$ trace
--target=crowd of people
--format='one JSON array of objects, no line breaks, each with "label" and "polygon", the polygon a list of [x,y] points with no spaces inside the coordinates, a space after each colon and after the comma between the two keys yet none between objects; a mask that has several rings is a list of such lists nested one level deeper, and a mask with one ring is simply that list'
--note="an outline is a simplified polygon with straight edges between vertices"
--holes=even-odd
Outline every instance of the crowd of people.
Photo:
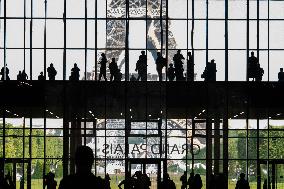
[{"label": "crowd of people", "polygon": [[[163,81],[163,70],[166,66],[166,74],[169,81],[195,81],[194,64],[194,60],[191,52],[187,52],[187,57],[185,58],[181,52],[181,50],[177,50],[177,52],[172,58],[173,63],[167,64],[167,59],[163,57],[161,53],[157,51],[157,57],[155,61],[156,69],[158,76],[159,81]],[[258,58],[254,54],[254,52],[251,52],[251,56],[248,58],[247,75],[248,79],[252,79],[254,81],[262,81],[264,70],[260,66]],[[132,73],[131,75],[129,81],[147,81],[147,57],[146,52],[142,50],[137,61],[135,70],[137,73],[137,79]],[[211,61],[207,63],[205,68],[201,76],[205,81],[216,81],[216,75],[217,71],[216,64],[214,58]],[[116,58],[112,58],[110,62],[108,67],[110,75],[109,81],[122,81],[122,74],[120,70],[116,61]],[[108,82],[107,73],[107,67],[108,61],[105,53],[102,53],[100,59],[98,63],[100,65],[99,74],[99,81],[103,80]],[[80,70],[76,63],[75,63],[73,68],[71,70],[71,75],[69,76],[69,80],[74,81],[78,81],[80,77]],[[49,80],[55,80],[57,72],[52,62],[47,69],[47,75]],[[2,67],[0,74],[1,74],[1,80],[10,80],[8,67]],[[19,72],[17,76],[17,80],[24,81],[28,79],[28,75],[27,75],[24,70]],[[278,79],[280,82],[284,82],[284,75],[283,68],[280,68],[280,72],[278,74]],[[41,81],[46,80],[46,78],[43,72],[41,72],[37,79]],[[186,58],[186,72],[183,65]]]},{"label": "crowd of people", "polygon": [[[110,180],[111,180],[110,176],[106,174],[104,179],[99,176],[96,176],[91,172],[94,160],[94,154],[91,148],[87,146],[79,146],[75,153],[75,157],[76,173],[64,177],[60,182],[58,189],[69,189],[88,188],[111,189]],[[130,176],[131,175],[126,174],[125,180],[122,180],[119,184],[117,188],[122,189],[122,186],[127,189],[150,189],[151,185],[151,181],[147,174],[146,174],[141,171],[136,171],[134,175]],[[203,186],[202,180],[200,174],[194,174],[192,171],[188,179],[186,170],[180,178],[181,184],[181,189],[201,189]],[[214,175],[212,174],[209,179],[207,188],[212,189],[221,189],[226,188],[226,177],[222,174]],[[12,179],[9,171],[4,177],[4,172],[1,168],[0,173],[0,189],[16,189],[16,183]],[[57,189],[57,183],[55,180],[55,173],[50,172],[43,177],[43,183],[44,189]],[[160,188],[165,189],[176,189],[176,185],[173,180],[171,180],[168,173],[164,173],[162,181],[160,184]],[[240,179],[237,181],[235,189],[250,189],[249,182],[245,178],[245,173],[240,173]],[[24,189],[24,179],[21,178],[20,185],[20,189]],[[267,188],[267,179],[266,181],[266,185],[262,186]]]}]

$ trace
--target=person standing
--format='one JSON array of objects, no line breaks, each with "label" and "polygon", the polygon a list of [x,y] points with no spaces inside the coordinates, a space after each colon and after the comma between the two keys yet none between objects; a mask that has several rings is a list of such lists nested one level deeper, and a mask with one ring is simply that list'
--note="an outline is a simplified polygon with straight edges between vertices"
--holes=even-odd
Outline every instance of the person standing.
[{"label": "person standing", "polygon": [[102,53],[101,55],[101,59],[99,63],[101,65],[100,67],[99,80],[100,82],[101,78],[102,76],[106,82],[107,80],[106,73],[106,69],[107,59],[105,53]]}]

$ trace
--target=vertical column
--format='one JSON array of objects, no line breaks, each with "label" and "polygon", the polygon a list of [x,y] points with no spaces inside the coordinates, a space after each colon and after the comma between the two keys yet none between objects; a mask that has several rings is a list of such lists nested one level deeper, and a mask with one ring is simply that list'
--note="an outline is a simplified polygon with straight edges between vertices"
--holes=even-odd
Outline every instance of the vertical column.
[{"label": "vertical column", "polygon": [[47,38],[46,33],[46,29],[47,15],[47,0],[44,1],[45,6],[45,10],[44,15],[45,16],[44,21],[44,74],[46,77],[46,63],[47,59],[46,54],[46,44]]},{"label": "vertical column", "polygon": [[208,5],[209,1],[208,3],[209,0],[206,0],[206,67],[208,63],[208,52],[209,40],[208,42],[209,38],[208,35],[209,27],[208,29],[209,25],[209,19],[208,21],[209,14],[208,16],[209,9]]},{"label": "vertical column", "polygon": [[32,71],[33,55],[33,34],[32,36],[33,28],[33,0],[31,0],[31,14],[30,29],[30,78],[32,78]]},{"label": "vertical column", "polygon": [[[206,127],[206,183],[210,183],[209,182],[209,180],[212,173],[212,122],[209,114],[207,110]],[[206,184],[206,188],[208,189],[210,187],[208,186],[210,185]]]},{"label": "vertical column", "polygon": [[71,128],[70,135],[71,133],[70,144],[70,154],[71,158],[70,163],[70,173],[73,174],[75,173],[75,161],[74,157],[77,147],[82,144],[81,129],[81,118],[77,115],[71,117],[75,117],[71,120]]},{"label": "vertical column", "polygon": [[97,38],[98,40],[97,36],[97,32],[98,30],[97,23],[98,19],[97,18],[97,0],[95,0],[95,35],[94,33],[95,37],[95,79],[97,82],[97,52],[98,54],[97,47]]},{"label": "vertical column", "polygon": [[228,62],[228,0],[225,0],[225,81],[228,81],[228,65],[229,67]]},{"label": "vertical column", "polygon": [[68,170],[69,152],[69,127],[68,112],[68,108],[66,100],[66,87],[64,84],[63,103],[63,176],[67,176],[68,174]]},{"label": "vertical column", "polygon": [[6,0],[4,0],[4,75],[3,77],[5,81],[6,79],[6,53],[7,55],[6,47],[6,43],[7,37],[6,39],[6,34],[7,26],[6,28],[7,23],[5,22],[7,22],[6,11]]},{"label": "vertical column", "polygon": [[64,12],[63,16],[64,28],[64,43],[63,58],[63,80],[66,80],[66,48],[67,44],[66,46],[67,41],[66,37],[67,37],[66,33],[67,31],[66,26],[67,28],[66,23],[66,17],[67,17],[66,13],[67,15],[66,10],[67,12],[66,4],[66,0],[64,0]]},{"label": "vertical column", "polygon": [[225,188],[228,188],[228,124],[229,126],[228,121],[229,104],[228,101],[228,83],[226,83],[226,94],[225,101],[226,99],[225,108],[225,114],[223,118],[223,169],[224,179],[226,180],[225,184]]},{"label": "vertical column", "polygon": [[125,46],[125,81],[129,81],[129,1],[127,0],[126,3],[126,29]]},{"label": "vertical column", "polygon": [[249,61],[248,63],[249,53],[249,30],[250,32],[249,25],[249,0],[247,0],[247,16],[246,20],[247,24],[247,43],[246,50],[247,60],[246,73],[247,71],[246,76],[246,81],[249,81],[248,74],[248,65]]},{"label": "vertical column", "polygon": [[214,174],[219,174],[220,172],[219,168],[220,166],[220,121],[219,116],[216,116],[214,120]]},{"label": "vertical column", "polygon": [[84,76],[86,81],[87,79],[87,54],[88,38],[88,34],[87,36],[88,32],[86,31],[88,31],[87,12],[87,0],[85,0],[85,65],[84,69],[85,71]]}]

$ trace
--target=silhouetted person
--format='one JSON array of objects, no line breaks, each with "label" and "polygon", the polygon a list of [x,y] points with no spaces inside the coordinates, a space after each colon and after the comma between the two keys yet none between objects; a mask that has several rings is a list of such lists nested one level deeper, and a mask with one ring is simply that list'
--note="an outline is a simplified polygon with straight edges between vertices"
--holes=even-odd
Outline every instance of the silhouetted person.
[{"label": "silhouetted person", "polygon": [[141,81],[147,81],[147,57],[145,53],[145,51],[141,51],[141,55],[140,55],[138,60],[136,64],[136,69],[134,70],[138,72],[138,76],[137,80],[138,82],[141,78]]},{"label": "silhouetted person", "polygon": [[57,75],[57,72],[54,67],[52,63],[51,63],[49,67],[47,69],[49,80],[55,80],[55,76]]},{"label": "silhouetted person", "polygon": [[110,179],[111,181],[109,174],[107,173],[105,177],[105,189],[111,189],[110,184]]},{"label": "silhouetted person", "polygon": [[265,179],[263,185],[263,189],[271,189],[271,184],[269,176],[268,178],[268,182],[267,179]]},{"label": "silhouetted person", "polygon": [[131,75],[130,80],[131,81],[136,81],[136,79],[134,75]]},{"label": "silhouetted person", "polygon": [[57,183],[54,178],[55,178],[55,174],[51,172],[49,172],[44,178],[43,184],[45,185],[43,186],[47,188],[45,189],[56,189],[57,185]]},{"label": "silhouetted person", "polygon": [[143,189],[150,189],[151,183],[150,179],[147,174],[143,173],[145,174],[142,174],[142,177],[141,177],[143,185]]},{"label": "silhouetted person", "polygon": [[118,188],[121,189],[123,188],[121,187],[123,184],[125,189],[130,188],[128,189],[133,189],[135,183],[135,179],[134,176],[136,175],[131,176],[133,177],[126,176],[125,180],[123,180],[119,183]]},{"label": "silhouetted person", "polygon": [[115,58],[112,58],[112,60],[109,65],[110,75],[110,81],[113,81],[116,76],[116,74],[117,76],[119,71],[118,67],[117,62],[116,64]]},{"label": "silhouetted person", "polygon": [[26,81],[28,77],[26,73],[25,74],[25,70],[24,70],[21,72],[20,70],[17,76],[17,80],[20,81]]},{"label": "silhouetted person", "polygon": [[262,67],[261,69],[258,58],[254,56],[254,52],[252,51],[251,53],[251,57],[248,58],[248,71],[247,69],[248,74],[248,78],[251,78],[256,81],[261,81],[262,79],[262,75],[263,77],[264,71]]},{"label": "silhouetted person", "polygon": [[121,81],[122,79],[122,74],[120,69],[118,69],[115,75],[114,80],[115,81]]},{"label": "silhouetted person", "polygon": [[161,183],[161,188],[164,189],[176,189],[175,182],[174,184],[173,180],[171,180],[168,173],[165,173],[164,176],[163,181]]},{"label": "silhouetted person", "polygon": [[21,71],[19,71],[17,77],[17,81],[21,81],[22,79],[22,75]]},{"label": "silhouetted person", "polygon": [[22,79],[20,80],[25,81],[28,79],[27,73],[26,75],[25,70],[23,70],[21,76]]},{"label": "silhouetted person", "polygon": [[69,80],[74,81],[79,81],[80,73],[79,75],[80,70],[77,65],[78,64],[74,63],[74,66],[71,70],[71,74],[69,78]]},{"label": "silhouetted person", "polygon": [[237,181],[235,189],[249,189],[250,187],[248,182],[245,178],[245,174],[243,173],[240,174],[240,179]]},{"label": "silhouetted person", "polygon": [[101,66],[100,66],[99,81],[101,80],[101,77],[104,77],[105,81],[107,81],[106,73],[106,69],[107,59],[105,53],[102,53],[101,55],[101,59],[99,63]]},{"label": "silhouetted person", "polygon": [[[3,67],[2,66],[0,74],[1,76],[1,80],[4,80],[4,74],[5,76],[4,72],[5,68]],[[9,70],[6,64],[6,80],[10,80],[9,74]]]},{"label": "silhouetted person", "polygon": [[169,81],[173,81],[175,77],[175,69],[173,68],[173,64],[169,64],[168,73],[167,74]]},{"label": "silhouetted person", "polygon": [[160,52],[157,52],[156,66],[157,74],[158,72],[159,81],[162,81],[163,80],[162,75],[163,66],[164,67],[165,67],[167,63],[165,58],[163,58]]},{"label": "silhouetted person", "polygon": [[44,74],[43,76],[43,72],[40,72],[40,76],[39,74],[38,79],[40,81],[44,81],[45,79]]},{"label": "silhouetted person", "polygon": [[214,59],[212,59],[210,63],[209,61],[208,64],[207,64],[203,73],[201,76],[201,78],[204,78],[204,81],[216,81],[216,74],[217,70],[216,69],[216,64]]},{"label": "silhouetted person", "polygon": [[187,188],[192,189],[193,189],[194,185],[193,187],[194,179],[194,174],[195,173],[191,172],[189,178],[188,177],[188,182],[187,183],[189,187]]},{"label": "silhouetted person", "polygon": [[91,188],[89,189],[97,188],[99,189],[105,187],[102,185],[104,185],[91,171],[94,160],[94,157],[93,152],[91,148],[87,146],[81,146],[76,149],[75,157],[76,173],[72,175],[69,175],[63,178],[60,183],[59,188],[60,189],[86,189]]},{"label": "silhouetted person", "polygon": [[182,60],[184,60],[185,59],[181,53],[181,52],[179,49],[176,54],[175,54],[173,58],[175,70],[176,81],[181,81],[185,80],[183,73],[184,69],[183,68],[183,64]]},{"label": "silhouetted person", "polygon": [[280,82],[284,82],[284,75],[283,68],[280,68],[280,72],[278,74],[278,81]]},{"label": "silhouetted person", "polygon": [[203,185],[202,182],[201,178],[199,174],[197,174],[194,176],[193,183],[193,189],[201,189]]},{"label": "silhouetted person", "polygon": [[184,173],[180,178],[181,183],[182,181],[181,188],[182,189],[186,189],[187,187],[187,174],[185,170]]},{"label": "silhouetted person", "polygon": [[187,81],[194,81],[194,65],[193,58],[191,52],[188,52],[187,55]]}]

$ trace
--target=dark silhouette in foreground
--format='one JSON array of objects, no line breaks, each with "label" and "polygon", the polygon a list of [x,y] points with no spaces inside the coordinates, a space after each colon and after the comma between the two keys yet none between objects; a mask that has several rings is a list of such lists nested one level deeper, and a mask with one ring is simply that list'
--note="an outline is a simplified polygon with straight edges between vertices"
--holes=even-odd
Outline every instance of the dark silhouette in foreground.
[{"label": "dark silhouette in foreground", "polygon": [[194,175],[193,171],[192,173],[191,171],[189,178],[188,177],[188,182],[187,183],[189,187],[187,188],[192,189],[193,189]]},{"label": "dark silhouette in foreground", "polygon": [[175,70],[176,81],[184,81],[185,79],[184,75],[183,74],[184,69],[183,68],[183,64],[182,60],[184,60],[185,59],[181,53],[181,50],[178,50],[176,54],[174,55],[173,59]]},{"label": "dark silhouette in foreground", "polygon": [[147,81],[147,57],[145,53],[145,51],[141,51],[141,55],[140,55],[138,60],[136,64],[136,69],[134,70],[138,72],[137,82],[138,81],[141,79],[141,81]]},{"label": "dark silhouette in foreground", "polygon": [[173,64],[169,64],[169,66],[167,76],[169,80],[169,81],[173,81],[175,78],[175,69],[173,68]]},{"label": "dark silhouette in foreground", "polygon": [[163,181],[161,183],[161,188],[166,189],[176,189],[176,186],[174,182],[172,181],[174,180],[171,180],[168,173],[165,173],[164,176]]},{"label": "dark silhouette in foreground", "polygon": [[250,189],[249,183],[245,178],[245,174],[243,173],[240,174],[240,179],[237,181],[235,189]]},{"label": "dark silhouette in foreground", "polygon": [[44,77],[43,72],[40,72],[40,76],[39,74],[38,79],[40,81],[45,81],[45,75]]},{"label": "dark silhouette in foreground", "polygon": [[49,67],[47,69],[49,80],[55,80],[55,76],[57,75],[57,72],[54,67],[52,63],[51,63]]},{"label": "dark silhouette in foreground", "polygon": [[251,57],[248,58],[248,67],[247,71],[248,75],[248,79],[252,78],[254,82],[255,81],[262,81],[262,77],[264,73],[264,71],[262,67],[261,69],[258,58],[254,56],[254,52],[251,52]]},{"label": "dark silhouette in foreground", "polygon": [[163,66],[164,67],[165,67],[167,63],[165,58],[163,58],[160,52],[157,52],[156,66],[157,74],[158,72],[159,81],[162,81],[163,80],[162,75]]},{"label": "dark silhouette in foreground", "polygon": [[55,174],[51,172],[50,172],[45,176],[44,177],[43,184],[45,189],[46,186],[46,189],[56,189],[57,185],[57,182],[53,179],[55,178]]},{"label": "dark silhouette in foreground", "polygon": [[71,70],[71,74],[69,78],[69,80],[74,81],[79,81],[80,73],[79,75],[80,70],[77,65],[78,64],[74,63],[74,66]]},{"label": "dark silhouette in foreground", "polygon": [[28,77],[26,73],[25,74],[25,70],[21,71],[20,70],[17,76],[17,80],[20,81],[27,81]]},{"label": "dark silhouette in foreground", "polygon": [[185,170],[184,173],[180,178],[181,183],[182,181],[181,188],[182,189],[186,189],[187,187],[187,174]]},{"label": "dark silhouette in foreground", "polygon": [[284,82],[284,75],[283,68],[280,68],[280,72],[278,74],[278,81],[280,82]]},{"label": "dark silhouette in foreground", "polygon": [[201,189],[203,185],[201,178],[199,174],[197,174],[194,176],[193,183],[193,189]]},{"label": "dark silhouette in foreground", "polygon": [[[5,76],[6,74],[6,79],[6,80],[10,80],[9,74],[9,70],[6,64],[6,69],[4,67],[1,68],[1,73],[0,71],[1,79],[2,80],[4,80],[4,74]],[[4,70],[6,70],[6,73],[7,74],[4,73]]]},{"label": "dark silhouette in foreground", "polygon": [[105,188],[104,183],[104,181],[95,176],[91,171],[94,160],[94,157],[93,152],[91,148],[87,146],[81,146],[76,149],[75,157],[76,173],[65,177],[61,180],[59,187],[59,189],[80,189],[96,188],[100,189],[101,188]]},{"label": "dark silhouette in foreground", "polygon": [[119,71],[118,66],[115,60],[115,58],[112,58],[112,60],[109,65],[110,75],[110,81],[117,80],[115,79],[117,76]]},{"label": "dark silhouette in foreground", "polygon": [[203,73],[201,76],[201,78],[204,78],[204,81],[216,81],[216,74],[217,70],[216,69],[216,64],[214,59],[212,59],[210,63],[209,61],[208,64],[207,64]]},{"label": "dark silhouette in foreground", "polygon": [[107,59],[105,53],[102,53],[101,55],[101,59],[99,63],[101,65],[100,67],[99,80],[100,82],[101,78],[102,76],[106,82],[107,80],[106,73],[106,69]]},{"label": "dark silhouette in foreground", "polygon": [[194,66],[193,57],[190,51],[189,53],[188,51],[187,56],[187,81],[194,81]]}]

